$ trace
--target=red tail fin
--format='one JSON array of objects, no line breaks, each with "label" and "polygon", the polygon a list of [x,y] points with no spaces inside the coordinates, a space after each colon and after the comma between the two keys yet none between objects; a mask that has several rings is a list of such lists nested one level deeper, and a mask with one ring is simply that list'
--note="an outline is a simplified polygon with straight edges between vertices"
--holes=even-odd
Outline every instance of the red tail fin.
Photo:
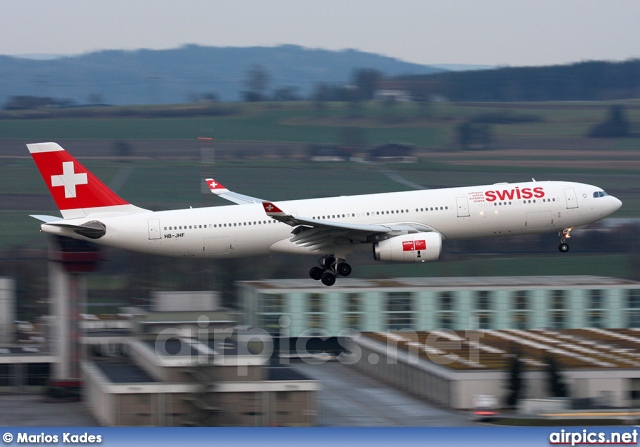
[{"label": "red tail fin", "polygon": [[139,209],[121,198],[104,184],[58,144],[50,142],[46,143],[28,144],[27,146],[49,190],[62,214],[65,219],[84,217],[98,213],[129,213]]}]

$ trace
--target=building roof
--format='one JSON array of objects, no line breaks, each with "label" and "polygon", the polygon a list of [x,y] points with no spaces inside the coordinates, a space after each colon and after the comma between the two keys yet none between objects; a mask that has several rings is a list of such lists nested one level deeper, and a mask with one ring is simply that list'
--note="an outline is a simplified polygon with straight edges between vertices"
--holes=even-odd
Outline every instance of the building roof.
[{"label": "building roof", "polygon": [[231,313],[224,311],[210,311],[206,312],[202,311],[176,311],[172,312],[150,312],[138,318],[139,323],[144,324],[197,324],[203,321],[206,325],[213,324],[227,324],[236,323],[236,320]]},{"label": "building roof", "polygon": [[0,355],[29,355],[33,356],[36,355],[46,355],[50,353],[41,347],[37,346],[6,346],[4,347],[0,347]]},{"label": "building roof", "polygon": [[640,329],[612,329],[584,328],[580,329],[552,330],[548,329],[520,330],[483,330],[463,331],[441,330],[418,332],[384,332],[366,333],[365,336],[382,344],[415,354],[440,366],[456,370],[506,370],[515,353],[519,356],[526,369],[538,370],[544,369],[550,356],[554,357],[562,369],[636,369],[640,367]]},{"label": "building roof", "polygon": [[[600,288],[617,286],[640,287],[640,282],[624,279],[609,277],[579,275],[577,276],[507,276],[485,277],[429,277],[370,279],[341,278],[330,290],[331,292],[340,291],[350,292],[354,289],[427,289],[431,288],[438,289],[464,288],[475,289],[489,288],[493,289],[504,288],[508,289],[521,288]],[[245,281],[239,283],[246,287],[271,291],[307,291],[311,293],[326,292],[327,288],[321,284],[304,279],[275,279],[277,280]]]},{"label": "building roof", "polygon": [[268,380],[273,381],[311,381],[314,380],[306,376],[291,368],[279,366],[280,367],[272,367],[267,367]]},{"label": "building roof", "polygon": [[141,368],[130,362],[111,360],[99,361],[94,361],[92,362],[112,383],[151,383],[156,381]]}]

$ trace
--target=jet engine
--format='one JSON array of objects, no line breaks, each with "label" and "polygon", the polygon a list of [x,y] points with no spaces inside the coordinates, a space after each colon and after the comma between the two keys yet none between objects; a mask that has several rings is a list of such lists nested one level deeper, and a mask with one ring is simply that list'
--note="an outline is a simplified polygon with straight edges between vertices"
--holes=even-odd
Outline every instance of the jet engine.
[{"label": "jet engine", "polygon": [[434,232],[422,232],[393,237],[373,244],[373,252],[375,260],[401,262],[426,262],[439,260],[442,246],[442,238],[440,233]]}]

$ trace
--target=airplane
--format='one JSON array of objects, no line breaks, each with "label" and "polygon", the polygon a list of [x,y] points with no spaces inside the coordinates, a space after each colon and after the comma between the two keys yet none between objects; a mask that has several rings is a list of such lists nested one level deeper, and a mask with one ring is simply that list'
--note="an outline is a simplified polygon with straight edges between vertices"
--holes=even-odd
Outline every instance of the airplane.
[{"label": "airplane", "polygon": [[428,262],[440,259],[443,241],[552,232],[559,232],[561,252],[568,252],[571,229],[592,223],[612,214],[621,207],[622,202],[599,187],[581,183],[558,181],[538,181],[360,195],[274,202],[232,192],[214,179],[205,179],[211,192],[235,205],[160,211],[152,211],[135,206],[117,195],[56,142],[26,144],[63,217],[40,215],[31,216],[41,221],[41,232],[93,242],[107,246],[160,255],[217,258],[236,258],[278,253],[287,253],[319,256],[319,265],[310,268],[309,277],[331,287],[338,277],[348,277],[353,268],[347,263],[347,254],[370,250],[375,260],[397,262]]}]

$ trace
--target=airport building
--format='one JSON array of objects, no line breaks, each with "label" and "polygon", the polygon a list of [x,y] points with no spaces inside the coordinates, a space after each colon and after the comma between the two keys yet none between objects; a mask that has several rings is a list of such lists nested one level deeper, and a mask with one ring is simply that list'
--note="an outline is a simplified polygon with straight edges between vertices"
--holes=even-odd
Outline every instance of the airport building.
[{"label": "airport building", "polygon": [[16,297],[15,282],[12,278],[0,277],[0,392],[30,392],[43,390],[48,383],[51,372],[51,366],[57,359],[49,351],[44,343],[44,339],[35,327],[29,322],[16,321]]},{"label": "airport building", "polygon": [[123,340],[117,330],[109,336],[100,321],[94,321],[93,329],[85,328],[84,345],[90,348],[82,367],[84,382],[83,396],[92,414],[101,425],[112,426],[315,426],[318,413],[316,395],[320,384],[272,361],[273,345],[270,335],[264,330],[237,326],[237,315],[219,307],[217,296],[212,292],[156,292],[152,297],[151,309],[123,308],[123,317],[129,322],[133,332]]},{"label": "airport building", "polygon": [[640,327],[640,283],[616,278],[592,276],[522,276],[518,277],[478,277],[406,278],[365,280],[344,278],[333,287],[328,288],[306,280],[286,280],[248,281],[239,283],[241,305],[246,317],[246,324],[289,337],[317,335],[337,337],[346,329],[354,329],[360,332],[375,332],[408,329],[419,331],[442,329],[464,330],[469,329],[565,329],[591,327],[602,328],[617,328]]},{"label": "airport building", "polygon": [[[365,373],[426,400],[455,409],[470,409],[475,395],[491,394],[504,404],[508,385],[508,363],[516,355],[521,355],[527,400],[549,398],[547,366],[551,357],[555,359],[569,388],[569,396],[589,407],[621,407],[640,406],[640,332],[636,328],[640,328],[640,282],[598,276],[516,277],[410,278],[368,280],[344,279],[329,289],[307,281],[290,280],[248,281],[240,284],[240,295],[247,325],[265,328],[278,337],[294,340],[289,346],[304,347],[313,339],[328,340],[334,338],[348,349],[338,358]],[[308,354],[291,350],[296,355]]]},{"label": "airport building", "polygon": [[359,370],[418,397],[455,409],[472,409],[474,396],[481,395],[495,396],[501,407],[505,404],[508,392],[510,364],[516,358],[521,364],[525,404],[550,398],[548,365],[553,361],[557,364],[561,379],[568,388],[568,397],[586,408],[619,408],[640,407],[640,329],[614,329],[584,328],[586,329],[481,330],[459,331],[447,330],[367,333],[350,340],[350,355],[344,360]]},{"label": "airport building", "polygon": [[[37,329],[28,322],[3,321],[4,342],[0,344],[0,392],[17,393],[46,393],[58,397],[69,397],[80,391],[91,416],[102,426],[316,426],[319,412],[316,398],[321,384],[272,361],[273,341],[267,331],[237,326],[238,315],[221,307],[216,292],[154,292],[150,306],[123,308],[118,315],[81,314],[74,318],[81,335],[62,340],[58,318],[43,318]],[[6,285],[0,304],[15,309],[15,293],[12,281],[0,281],[0,285]],[[56,377],[55,369],[79,372],[66,380]],[[64,282],[65,273],[54,268],[57,283]],[[60,344],[71,345],[66,352],[56,346]],[[67,308],[60,302],[51,307]]]}]

